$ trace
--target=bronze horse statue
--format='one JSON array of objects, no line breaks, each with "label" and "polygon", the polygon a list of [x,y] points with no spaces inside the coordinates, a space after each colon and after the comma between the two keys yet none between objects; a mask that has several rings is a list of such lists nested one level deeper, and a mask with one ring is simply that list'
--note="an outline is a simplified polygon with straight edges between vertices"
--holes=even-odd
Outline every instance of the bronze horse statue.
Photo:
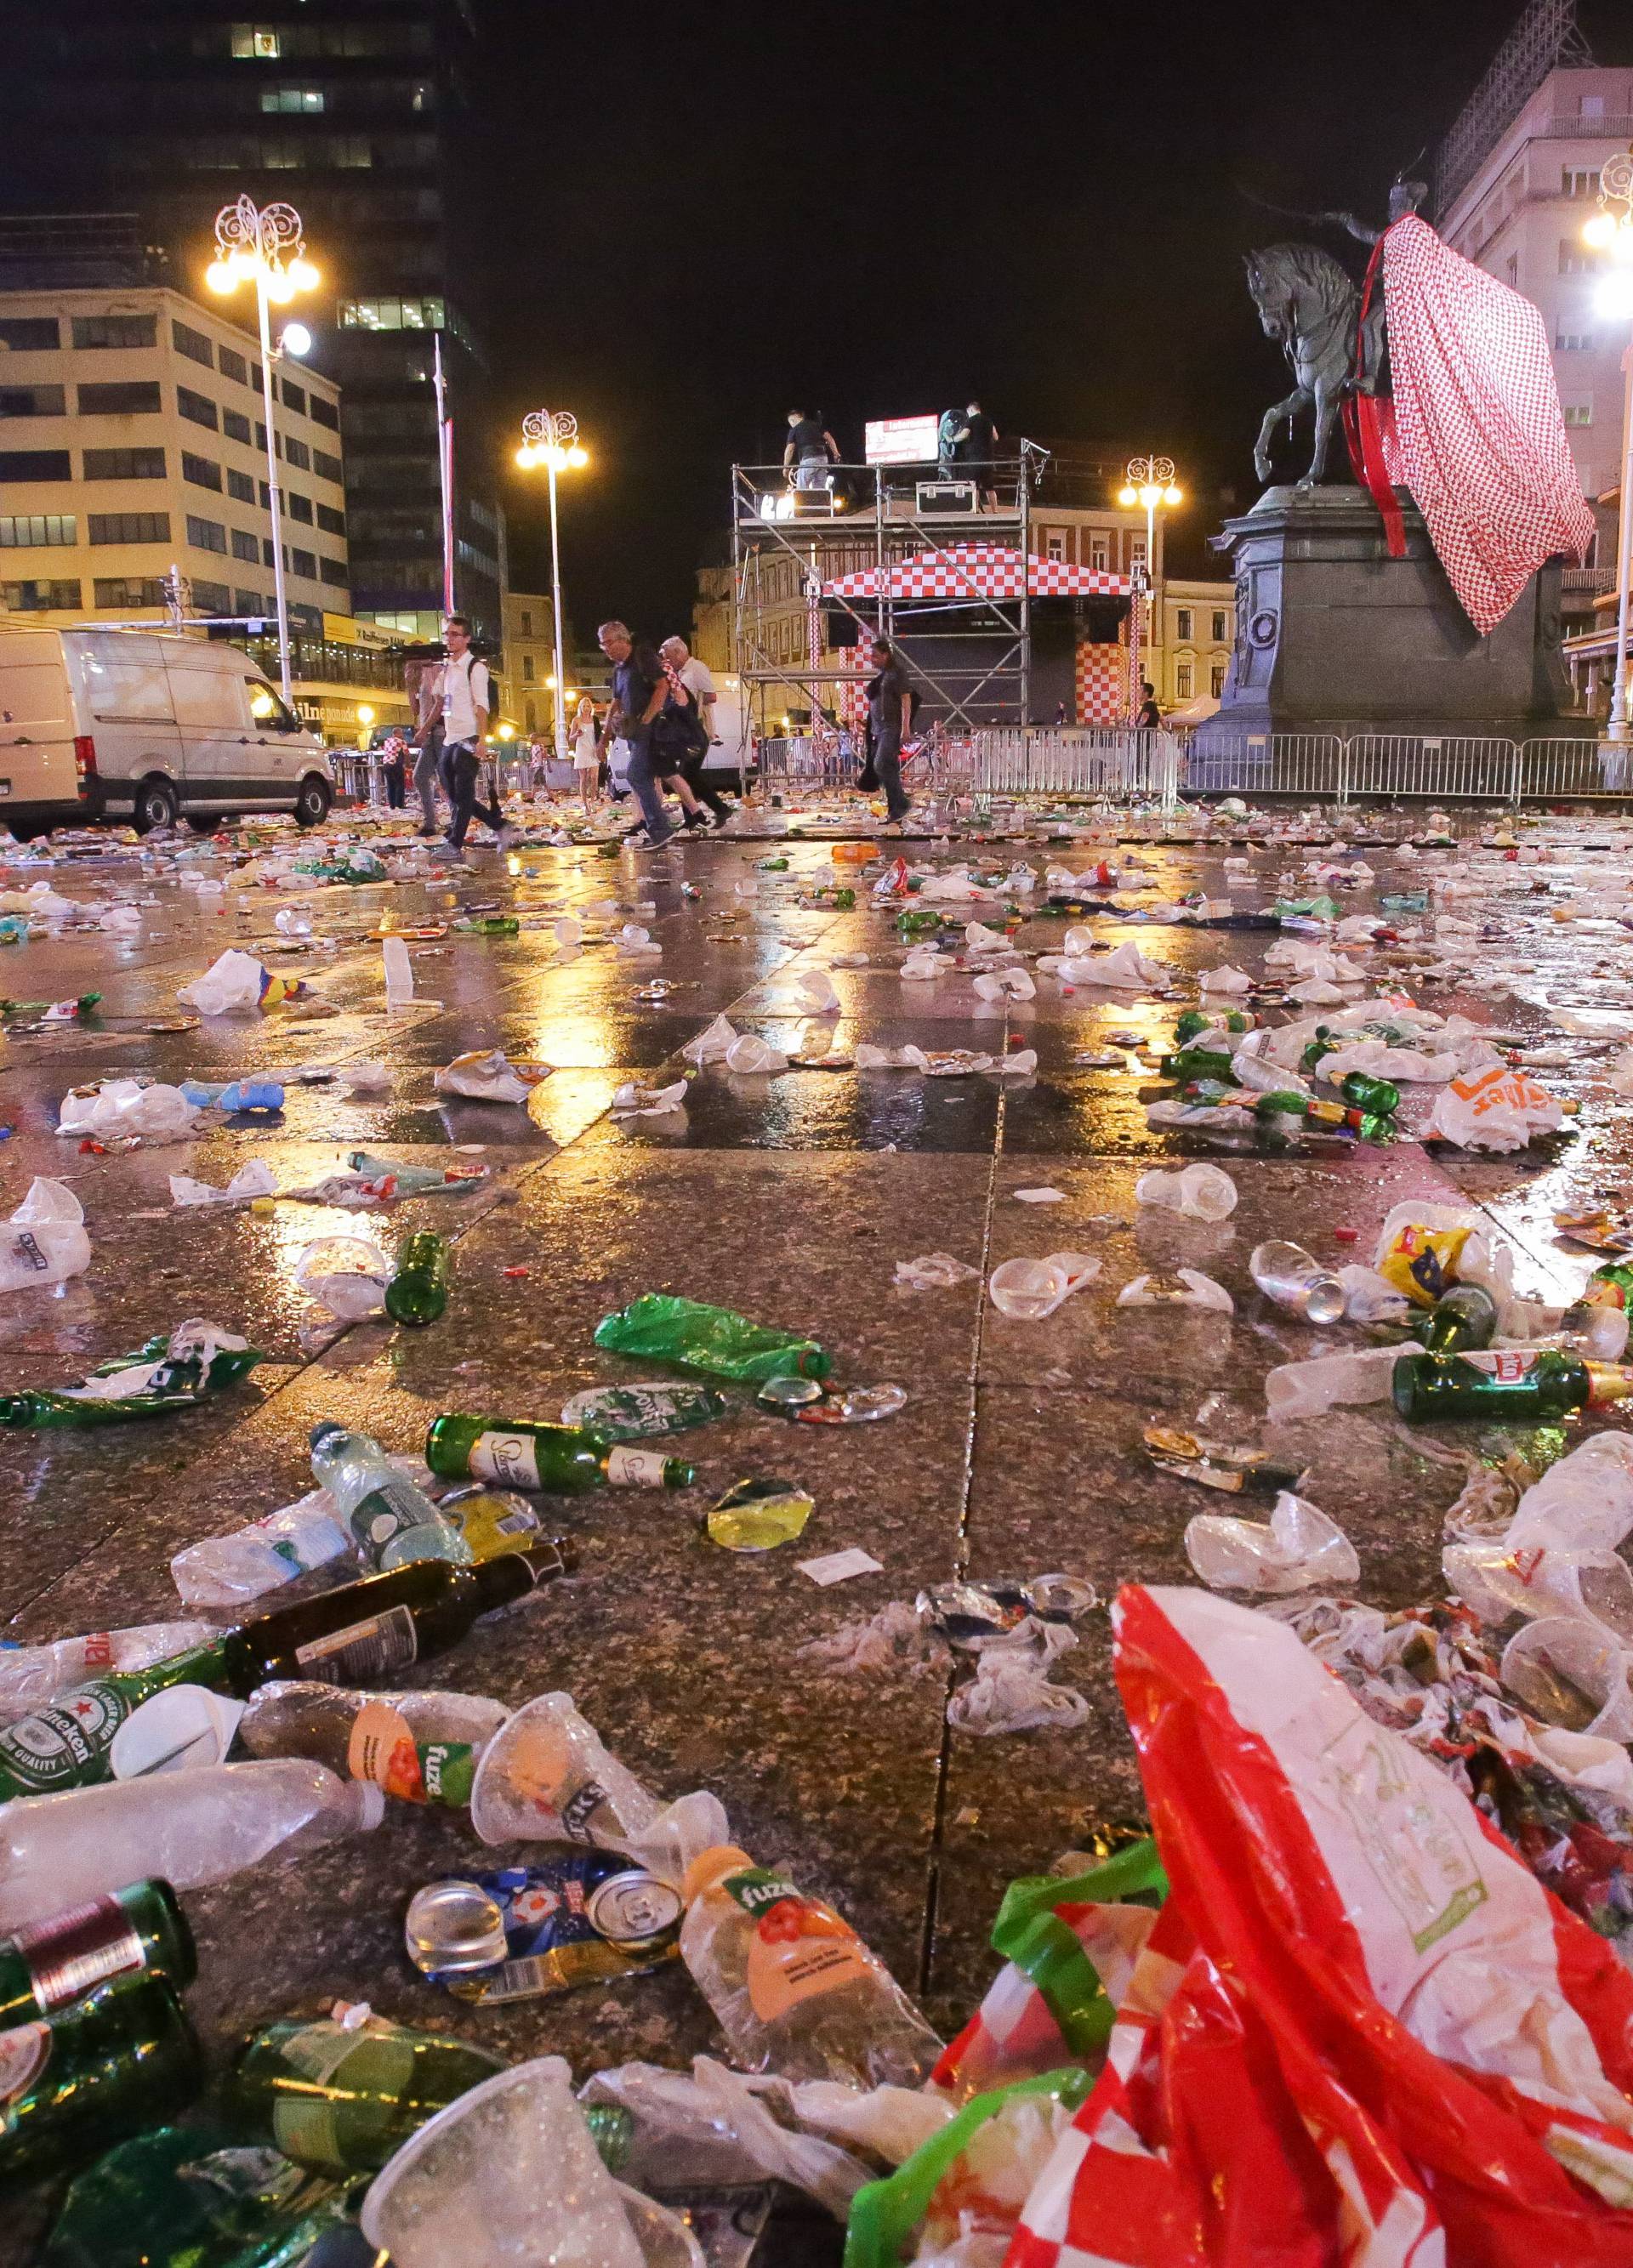
[{"label": "bronze horse statue", "polygon": [[1307,244],[1281,243],[1251,253],[1245,260],[1248,286],[1266,335],[1282,345],[1294,375],[1295,389],[1265,413],[1254,451],[1255,471],[1262,482],[1272,478],[1269,442],[1277,423],[1314,407],[1315,446],[1308,471],[1297,483],[1301,491],[1316,486],[1324,477],[1333,427],[1345,391],[1356,384],[1359,289],[1338,261],[1319,247]]}]

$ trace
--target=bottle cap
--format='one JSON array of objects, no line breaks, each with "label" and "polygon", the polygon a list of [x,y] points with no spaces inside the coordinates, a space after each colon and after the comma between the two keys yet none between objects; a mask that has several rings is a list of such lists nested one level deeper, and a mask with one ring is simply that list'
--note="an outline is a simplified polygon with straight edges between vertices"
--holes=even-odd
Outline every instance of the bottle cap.
[{"label": "bottle cap", "polygon": [[688,1906],[705,1890],[728,1873],[743,1868],[752,1868],[755,1863],[751,1856],[738,1846],[721,1845],[705,1849],[687,1867],[682,1886],[682,1897]]},{"label": "bottle cap", "polygon": [[322,1420],[314,1426],[309,1435],[309,1448],[317,1449],[329,1438],[343,1435],[348,1429],[336,1420]]}]

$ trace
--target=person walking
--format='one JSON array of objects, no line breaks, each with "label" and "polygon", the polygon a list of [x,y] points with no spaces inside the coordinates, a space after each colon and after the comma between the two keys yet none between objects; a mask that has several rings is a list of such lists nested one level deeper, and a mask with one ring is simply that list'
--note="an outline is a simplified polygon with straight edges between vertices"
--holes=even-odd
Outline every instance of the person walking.
[{"label": "person walking", "polygon": [[710,751],[717,743],[714,712],[719,697],[714,681],[709,667],[691,653],[685,639],[677,634],[665,640],[658,651],[667,674],[693,697],[702,730],[701,739],[691,751],[683,766],[681,777],[690,798],[709,809],[717,826],[724,826],[731,816],[730,807],[724,802],[707,770]]},{"label": "person walking", "polygon": [[789,433],[783,457],[783,470],[792,487],[803,490],[821,490],[829,484],[831,465],[839,460],[839,446],[819,416],[797,409],[787,412]]},{"label": "person walking", "polygon": [[443,780],[453,811],[447,842],[454,854],[462,858],[471,817],[479,815],[492,830],[501,849],[514,839],[515,830],[508,827],[498,802],[481,803],[477,796],[484,737],[492,701],[489,666],[472,652],[470,622],[458,614],[448,618],[444,636],[448,656],[438,675],[436,718],[443,732]]},{"label": "person walking", "polygon": [[669,696],[669,687],[658,658],[648,643],[637,644],[626,624],[616,619],[601,624],[596,639],[612,666],[612,696],[597,747],[598,755],[616,739],[622,739],[628,751],[627,781],[639,808],[645,826],[627,832],[622,841],[631,849],[657,849],[675,836],[656,784],[652,744],[652,725]]},{"label": "person walking", "polygon": [[873,730],[872,762],[887,799],[887,829],[898,829],[911,806],[901,783],[901,745],[911,723],[913,696],[906,671],[897,650],[889,640],[875,639],[870,651],[875,672],[867,687],[869,717]]},{"label": "person walking", "polygon": [[417,832],[422,837],[433,837],[441,831],[438,824],[436,791],[440,774],[442,733],[440,718],[439,668],[424,659],[411,660],[405,666],[405,686],[410,700],[413,721],[413,740],[417,751],[413,771],[413,784],[421,801],[422,822]]},{"label": "person walking", "polygon": [[597,744],[598,738],[593,700],[587,695],[581,696],[574,714],[571,735],[575,781],[587,818],[591,815],[599,801],[600,759]]},{"label": "person walking", "polygon": [[679,667],[669,657],[668,641],[659,652],[668,686],[668,696],[652,724],[655,768],[683,800],[687,831],[707,830],[710,826],[723,826],[730,814],[703,770],[710,743],[699,696],[685,682]]}]

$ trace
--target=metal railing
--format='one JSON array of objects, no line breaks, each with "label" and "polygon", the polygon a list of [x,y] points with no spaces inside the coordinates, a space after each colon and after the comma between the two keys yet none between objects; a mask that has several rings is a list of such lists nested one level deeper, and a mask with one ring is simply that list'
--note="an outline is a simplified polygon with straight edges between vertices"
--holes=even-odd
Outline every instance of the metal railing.
[{"label": "metal railing", "polygon": [[1504,803],[1633,797],[1633,751],[1589,735],[1514,739],[1496,736],[1270,733],[1198,740],[1171,732],[1107,727],[997,729],[975,733],[973,790],[979,793],[1107,794],[1120,798],[1244,795],[1354,799]]}]

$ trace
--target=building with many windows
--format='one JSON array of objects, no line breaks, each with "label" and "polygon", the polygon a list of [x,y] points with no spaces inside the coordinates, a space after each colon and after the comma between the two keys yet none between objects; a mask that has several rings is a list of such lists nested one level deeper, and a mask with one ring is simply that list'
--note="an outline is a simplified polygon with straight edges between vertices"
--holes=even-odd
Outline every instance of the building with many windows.
[{"label": "building with many windows", "polygon": [[464,74],[475,29],[466,0],[284,0],[257,17],[239,0],[77,0],[72,9],[20,11],[7,47],[7,201],[41,212],[115,206],[138,211],[149,242],[165,247],[173,281],[191,289],[211,255],[215,212],[240,194],[297,207],[324,285],[299,309],[317,335],[315,359],[344,388],[353,608],[358,615],[411,637],[439,632],[443,599],[442,528],[432,361],[440,341],[454,431],[455,600],[490,639],[499,634],[506,540],[491,439],[481,328],[458,260],[461,182],[476,159]]},{"label": "building with many windows", "polygon": [[[498,695],[503,716],[522,733],[554,742],[554,618],[551,595],[506,591],[503,600],[503,660],[496,666]],[[567,624],[565,643],[569,658],[573,651],[571,625]],[[569,675],[569,690],[575,690],[575,682]]]}]

